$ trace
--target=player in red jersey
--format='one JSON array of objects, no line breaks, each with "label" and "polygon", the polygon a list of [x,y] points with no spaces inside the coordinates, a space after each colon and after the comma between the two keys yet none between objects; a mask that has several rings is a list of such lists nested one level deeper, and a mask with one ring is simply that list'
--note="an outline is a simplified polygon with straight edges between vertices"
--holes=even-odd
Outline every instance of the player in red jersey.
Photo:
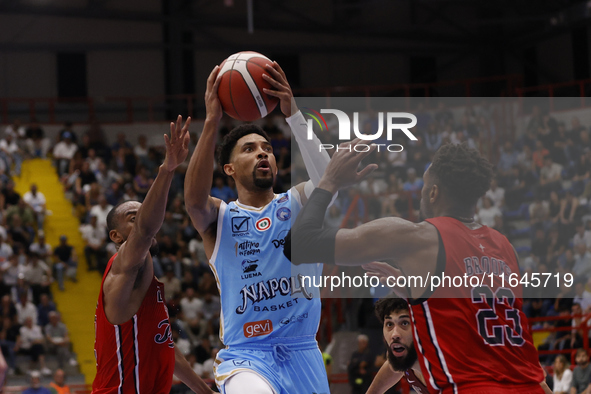
[{"label": "player in red jersey", "polygon": [[171,387],[173,373],[196,393],[212,393],[211,389],[197,376],[182,354],[174,346],[164,295],[164,286],[154,277],[152,255],[158,249],[155,237],[163,222],[168,194],[175,169],[186,159],[188,152],[190,117],[182,128],[182,119],[179,115],[176,124],[171,123],[171,136],[165,135],[166,157],[143,203],[131,201],[119,204],[108,213],[107,222],[110,238],[118,247],[118,251],[109,262],[102,281],[95,317],[95,354],[97,366],[97,374],[93,384],[92,393],[124,393],[169,394]]},{"label": "player in red jersey", "polygon": [[[416,276],[428,283],[431,276],[492,277],[482,286],[437,288],[434,292],[419,286],[410,288],[410,311],[421,368],[430,392],[461,394],[468,393],[492,394],[545,393],[544,375],[531,336],[525,329],[527,321],[523,312],[520,289],[508,287],[508,274],[519,272],[516,254],[506,238],[494,230],[474,222],[473,215],[477,201],[488,190],[492,176],[492,165],[476,151],[464,145],[445,144],[436,152],[431,165],[425,173],[420,205],[421,223],[414,223],[395,217],[381,218],[352,229],[335,229],[323,228],[324,211],[337,190],[359,181],[377,166],[371,164],[357,173],[358,164],[371,152],[357,153],[346,144],[342,144],[331,160],[318,187],[312,194],[286,239],[285,252],[296,264],[321,262],[345,265],[360,265],[377,260],[392,259],[407,277]],[[348,144],[359,144],[359,139]]]},{"label": "player in red jersey", "polygon": [[387,346],[387,361],[379,371],[368,390],[366,394],[381,394],[396,384],[404,377],[415,392],[419,394],[429,394],[421,369],[413,340],[413,334],[408,304],[405,300],[398,298],[385,298],[377,302],[375,306],[376,315],[382,324],[384,340]]}]

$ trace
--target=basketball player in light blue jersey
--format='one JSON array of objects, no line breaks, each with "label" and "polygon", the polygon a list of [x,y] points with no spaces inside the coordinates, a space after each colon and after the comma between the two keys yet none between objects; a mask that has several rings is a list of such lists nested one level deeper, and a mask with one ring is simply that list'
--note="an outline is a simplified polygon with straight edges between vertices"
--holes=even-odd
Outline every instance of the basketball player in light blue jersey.
[{"label": "basketball player in light blue jersey", "polygon": [[315,137],[311,140],[306,139],[307,127],[305,119],[292,102],[293,96],[284,73],[277,63],[267,65],[265,79],[275,88],[264,93],[280,98],[280,107],[295,137],[311,180],[293,187],[286,193],[275,195],[272,186],[278,170],[269,138],[260,127],[249,124],[238,126],[227,135],[219,149],[219,167],[235,180],[239,200],[228,204],[209,195],[212,182],[214,157],[218,126],[223,113],[217,95],[219,67],[214,68],[208,79],[205,98],[207,113],[203,131],[189,165],[185,180],[185,203],[192,222],[203,238],[206,253],[217,282],[221,300],[220,337],[226,348],[219,352],[214,368],[216,383],[223,394],[329,394],[329,388],[322,357],[315,338],[320,319],[321,303],[317,289],[306,288],[300,276],[321,275],[322,265],[294,267],[283,255],[283,238],[287,235],[292,221],[322,175],[329,161],[326,151],[318,152],[319,140]]}]

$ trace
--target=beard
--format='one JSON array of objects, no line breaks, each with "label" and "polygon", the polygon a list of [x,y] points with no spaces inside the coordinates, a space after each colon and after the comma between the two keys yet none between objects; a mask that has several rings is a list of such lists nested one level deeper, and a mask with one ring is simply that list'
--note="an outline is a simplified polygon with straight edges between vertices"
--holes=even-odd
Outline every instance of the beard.
[{"label": "beard", "polygon": [[[393,369],[397,371],[403,372],[411,368],[417,360],[417,354],[414,345],[409,346],[411,347],[406,347],[407,351],[407,355],[403,357],[396,357],[392,352],[390,346],[387,346],[387,355],[388,361]],[[397,342],[401,345],[403,344]]]},{"label": "beard", "polygon": [[256,187],[260,189],[267,189],[272,188],[274,181],[274,175],[272,174],[270,178],[261,178],[257,177],[257,169],[256,166],[253,172],[253,182],[255,186]]}]

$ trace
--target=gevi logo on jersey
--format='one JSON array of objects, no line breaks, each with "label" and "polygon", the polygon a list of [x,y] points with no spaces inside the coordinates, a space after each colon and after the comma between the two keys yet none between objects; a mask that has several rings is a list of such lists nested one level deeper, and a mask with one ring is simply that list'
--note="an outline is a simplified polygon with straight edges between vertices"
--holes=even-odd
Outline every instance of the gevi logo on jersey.
[{"label": "gevi logo on jersey", "polygon": [[244,334],[246,338],[250,338],[270,334],[273,330],[272,320],[267,319],[266,320],[251,322],[244,324],[243,329]]},{"label": "gevi logo on jersey", "polygon": [[[307,120],[307,139],[312,141],[314,133],[313,126],[315,121],[322,131],[329,129],[324,118],[321,114],[332,114],[337,117],[339,128],[339,140],[344,141],[349,141],[353,138],[359,138],[364,141],[373,141],[381,138],[384,133],[384,123],[386,123],[385,132],[387,141],[392,141],[393,130],[401,130],[412,141],[418,140],[409,129],[413,128],[417,124],[417,120],[416,116],[410,113],[402,112],[378,112],[378,130],[373,134],[363,134],[359,128],[359,112],[353,112],[353,128],[351,128],[351,122],[349,116],[343,111],[335,109],[321,109],[319,113],[312,109],[304,107],[303,114],[307,115],[312,118]],[[348,151],[352,149],[358,152],[364,152],[369,150],[371,145],[377,145],[377,152],[386,150],[393,153],[400,152],[405,148],[399,144],[368,143],[369,144],[357,144],[352,147],[347,147]],[[331,144],[319,144],[319,151],[333,149],[335,150],[335,145]],[[397,123],[402,119],[410,120],[410,122]],[[351,135],[351,129],[353,129],[354,136]],[[338,144],[336,149],[339,150]]]}]

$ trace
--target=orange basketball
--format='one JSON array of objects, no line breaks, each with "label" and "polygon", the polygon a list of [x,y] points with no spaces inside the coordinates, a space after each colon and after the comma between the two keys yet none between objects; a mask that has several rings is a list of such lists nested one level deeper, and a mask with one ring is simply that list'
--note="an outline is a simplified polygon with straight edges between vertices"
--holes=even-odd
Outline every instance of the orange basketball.
[{"label": "orange basketball", "polygon": [[263,79],[263,73],[269,74],[265,68],[266,64],[272,64],[271,60],[257,52],[246,51],[234,54],[227,58],[220,66],[219,78],[221,78],[218,90],[218,96],[224,112],[234,119],[245,121],[253,121],[261,118],[272,112],[278,103],[278,99],[263,92],[263,88],[274,89],[268,82]]}]

